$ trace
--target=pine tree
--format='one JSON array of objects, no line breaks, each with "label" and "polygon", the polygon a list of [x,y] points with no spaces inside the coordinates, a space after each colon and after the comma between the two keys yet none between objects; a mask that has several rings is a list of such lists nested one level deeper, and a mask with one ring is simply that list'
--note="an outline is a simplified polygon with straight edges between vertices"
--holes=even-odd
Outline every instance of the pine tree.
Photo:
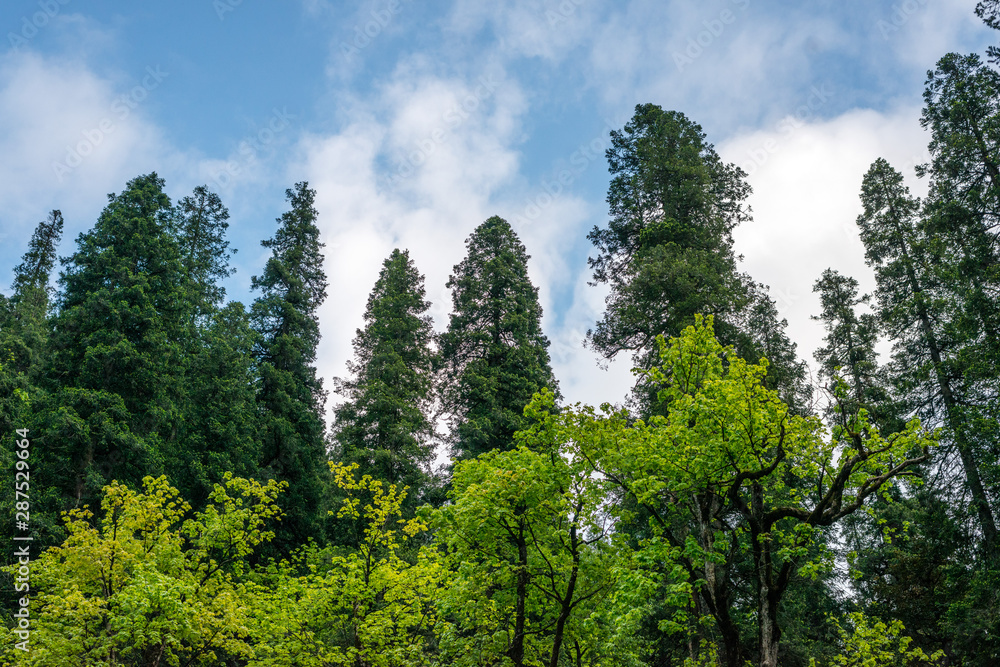
[{"label": "pine tree", "polygon": [[528,277],[526,250],[509,224],[495,215],[484,222],[467,239],[467,257],[455,267],[447,285],[452,290],[453,310],[447,331],[440,338],[444,375],[443,404],[451,418],[453,451],[458,458],[467,459],[495,449],[505,450],[513,448],[513,434],[527,425],[522,409],[542,387],[557,393],[557,383],[552,373],[548,351],[549,342],[541,330],[541,308],[538,302],[538,292]]},{"label": "pine tree", "polygon": [[409,515],[423,500],[429,480],[428,471],[433,455],[432,441],[434,426],[428,415],[430,410],[434,353],[431,348],[433,333],[430,317],[426,313],[430,304],[425,298],[424,278],[417,270],[406,251],[396,249],[385,261],[367,304],[364,328],[358,330],[353,345],[356,358],[347,366],[353,377],[347,380],[338,380],[336,391],[348,398],[335,412],[334,435],[340,459],[346,463],[358,463],[360,475],[368,475],[401,488],[409,487],[404,513]]},{"label": "pine tree", "polygon": [[958,361],[963,337],[944,325],[948,322],[949,300],[941,298],[941,285],[931,268],[935,261],[933,244],[920,224],[921,203],[909,194],[901,174],[880,158],[870,168],[863,180],[861,197],[864,210],[857,220],[866,250],[867,263],[876,271],[878,311],[893,343],[895,381],[916,410],[933,422],[944,423],[958,453],[982,534],[985,553],[996,553],[997,533],[995,517],[983,484],[973,434],[964,411],[963,370]]},{"label": "pine tree", "polygon": [[47,378],[53,401],[40,416],[44,429],[38,443],[57,459],[53,464],[71,501],[81,503],[98,498],[101,487],[115,479],[137,485],[144,475],[162,471],[164,442],[174,437],[182,415],[179,407],[184,384],[185,340],[189,332],[190,311],[177,244],[168,229],[173,209],[163,189],[163,181],[154,173],[133,179],[119,195],[109,195],[109,202],[92,230],[78,236],[77,250],[66,262],[60,280],[62,288],[52,341],[53,359]]},{"label": "pine tree", "polygon": [[285,191],[291,208],[278,219],[279,227],[273,238],[261,243],[273,251],[261,275],[252,279],[253,288],[262,292],[251,308],[253,326],[261,337],[257,353],[260,376],[258,403],[264,411],[261,466],[265,475],[288,483],[283,506],[286,512],[274,543],[281,550],[312,537],[322,541],[329,473],[324,436],[323,410],[326,396],[314,365],[320,336],[317,312],[326,295],[327,285],[314,205],[315,193],[304,181]]},{"label": "pine tree", "polygon": [[[638,105],[631,121],[620,131],[613,131],[607,156],[612,179],[607,196],[611,218],[606,228],[595,227],[588,236],[599,253],[589,260],[595,283],[609,285],[605,315],[587,335],[588,345],[610,360],[623,351],[632,352],[636,367],[650,367],[658,358],[657,335],[674,336],[693,323],[695,314],[713,315],[719,340],[735,346],[739,356],[754,361],[770,353],[770,386],[780,389],[784,399],[797,408],[806,400],[805,371],[765,289],[737,270],[732,234],[736,226],[751,219],[746,200],[752,190],[745,180],[746,174],[735,165],[724,163],[706,139],[701,127],[681,113],[648,104]],[[656,398],[659,388],[642,383],[637,389],[638,409],[644,415],[662,410]]]},{"label": "pine tree", "polygon": [[237,251],[230,248],[224,234],[228,228],[229,213],[217,194],[209,191],[206,186],[197,186],[191,195],[183,198],[179,201],[173,225],[181,252],[181,259],[190,279],[194,285],[193,296],[197,301],[199,312],[203,314],[209,312],[224,300],[225,289],[217,283],[236,272],[228,266],[228,259]]},{"label": "pine tree", "polygon": [[828,268],[814,284],[813,291],[820,294],[822,313],[812,318],[823,322],[826,333],[823,341],[827,344],[814,353],[820,365],[820,378],[833,394],[833,379],[840,376],[847,384],[848,394],[837,403],[831,404],[828,416],[840,424],[846,416],[856,414],[861,407],[868,411],[870,421],[886,433],[899,432],[906,424],[896,416],[898,408],[893,402],[884,370],[879,367],[875,350],[880,330],[877,316],[872,313],[858,313],[857,309],[870,301],[870,295],[859,295],[859,281]]},{"label": "pine tree", "polygon": [[46,351],[48,335],[48,317],[51,300],[54,290],[50,285],[50,275],[56,263],[56,249],[62,234],[64,224],[61,212],[53,209],[46,221],[39,223],[34,232],[20,264],[14,268],[13,292],[6,309],[8,315],[0,320],[0,363],[8,364],[8,371],[27,374],[33,378],[43,365],[42,358]]}]

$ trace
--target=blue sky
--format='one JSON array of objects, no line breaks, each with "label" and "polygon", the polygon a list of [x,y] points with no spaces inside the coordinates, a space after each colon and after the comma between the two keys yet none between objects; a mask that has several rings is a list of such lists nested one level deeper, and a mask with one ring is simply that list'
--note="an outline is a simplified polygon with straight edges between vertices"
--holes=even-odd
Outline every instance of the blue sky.
[{"label": "blue sky", "polygon": [[755,220],[739,229],[735,238],[747,271],[770,286],[801,355],[810,361],[823,333],[808,317],[819,310],[810,286],[828,265],[872,283],[854,227],[861,176],[875,157],[884,156],[905,172],[919,194],[912,167],[926,159],[926,137],[918,123],[925,72],[947,51],[982,52],[995,38],[973,15],[975,0],[686,0],[440,0],[326,1],[179,0],[132,3],[91,0],[5,0],[0,11],[0,285],[4,291],[34,226],[52,207],[63,210],[67,227],[60,254],[71,254],[77,235],[92,225],[110,193],[138,174],[157,171],[175,200],[203,182],[220,193],[232,214],[230,232],[238,272],[227,285],[230,298],[250,302],[249,282],[268,256],[258,243],[273,234],[287,187],[304,179],[316,188],[331,288],[322,316],[321,374],[328,379],[343,374],[353,335],[382,261],[395,246],[407,247],[426,279],[437,327],[443,328],[451,303],[445,284],[471,230],[493,213],[511,220],[532,256],[529,269],[540,291],[555,369],[568,400],[620,401],[631,382],[627,358],[603,371],[579,342],[602,311],[604,291],[587,285],[588,230],[606,222],[606,135],[626,122],[636,104],[650,102],[681,111],[702,125],[722,156],[749,171]]}]

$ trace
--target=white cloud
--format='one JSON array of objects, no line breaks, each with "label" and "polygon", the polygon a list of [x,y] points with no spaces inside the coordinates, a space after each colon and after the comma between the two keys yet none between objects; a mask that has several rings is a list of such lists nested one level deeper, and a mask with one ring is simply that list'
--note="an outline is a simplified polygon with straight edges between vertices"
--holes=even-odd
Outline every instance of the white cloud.
[{"label": "white cloud", "polygon": [[738,135],[717,147],[723,159],[739,164],[751,173],[753,220],[735,231],[736,250],[745,256],[744,268],[757,280],[769,284],[781,315],[789,320],[789,335],[798,345],[799,356],[814,364],[813,353],[822,344],[823,330],[821,324],[808,318],[820,312],[818,296],[812,293],[812,285],[828,266],[859,279],[862,292],[874,289],[873,274],[864,262],[864,248],[859,239],[855,221],[861,210],[859,196],[862,177],[874,160],[882,156],[904,173],[914,194],[923,194],[927,184],[915,178],[914,165],[927,161],[925,132],[918,126],[919,108],[907,107],[883,114],[868,110],[855,110],[828,121],[798,123],[789,117],[777,128]]}]

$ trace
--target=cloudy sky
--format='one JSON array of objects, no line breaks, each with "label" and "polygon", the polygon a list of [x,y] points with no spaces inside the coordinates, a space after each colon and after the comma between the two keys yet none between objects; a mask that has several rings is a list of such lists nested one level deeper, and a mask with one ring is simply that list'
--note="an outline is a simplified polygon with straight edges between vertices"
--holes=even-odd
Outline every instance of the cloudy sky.
[{"label": "cloudy sky", "polygon": [[407,247],[426,279],[436,325],[443,329],[451,303],[445,284],[473,228],[494,213],[510,220],[529,250],[531,276],[539,287],[555,370],[568,401],[620,401],[632,382],[627,358],[604,370],[580,342],[603,310],[603,291],[587,285],[588,230],[606,223],[608,133],[626,123],[636,104],[650,102],[683,112],[701,124],[721,155],[750,173],[754,219],[736,232],[744,269],[769,286],[802,356],[810,361],[823,333],[808,317],[819,310],[810,286],[830,266],[872,283],[854,227],[861,176],[875,157],[887,157],[923,192],[912,168],[926,159],[926,136],[918,124],[925,73],[947,51],[980,52],[997,37],[973,15],[975,0],[445,0],[283,0],[160,0],[140,3],[106,0],[3,0],[0,20],[0,288],[5,291],[34,226],[54,207],[63,210],[67,227],[60,255],[71,254],[78,234],[92,226],[107,198],[134,176],[156,170],[175,200],[203,182],[219,192],[232,214],[230,232],[238,272],[227,285],[229,297],[250,303],[250,280],[268,257],[259,242],[273,234],[287,187],[306,179],[317,192],[331,294],[321,313],[320,371],[327,380],[343,373],[351,342],[382,261],[394,247]]}]

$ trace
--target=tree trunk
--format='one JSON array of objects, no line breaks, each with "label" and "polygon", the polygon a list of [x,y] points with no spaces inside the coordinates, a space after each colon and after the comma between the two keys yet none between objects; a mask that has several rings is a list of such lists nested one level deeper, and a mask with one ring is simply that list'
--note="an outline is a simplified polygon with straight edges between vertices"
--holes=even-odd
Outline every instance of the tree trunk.
[{"label": "tree trunk", "polygon": [[[516,544],[518,551],[518,566],[516,596],[515,623],[514,637],[507,653],[508,657],[513,661],[515,667],[523,667],[524,661],[524,648],[526,609],[526,602],[528,583],[527,541],[524,531],[524,521],[521,517],[519,527],[519,533],[516,539]],[[524,510],[520,509],[522,515]]]}]

